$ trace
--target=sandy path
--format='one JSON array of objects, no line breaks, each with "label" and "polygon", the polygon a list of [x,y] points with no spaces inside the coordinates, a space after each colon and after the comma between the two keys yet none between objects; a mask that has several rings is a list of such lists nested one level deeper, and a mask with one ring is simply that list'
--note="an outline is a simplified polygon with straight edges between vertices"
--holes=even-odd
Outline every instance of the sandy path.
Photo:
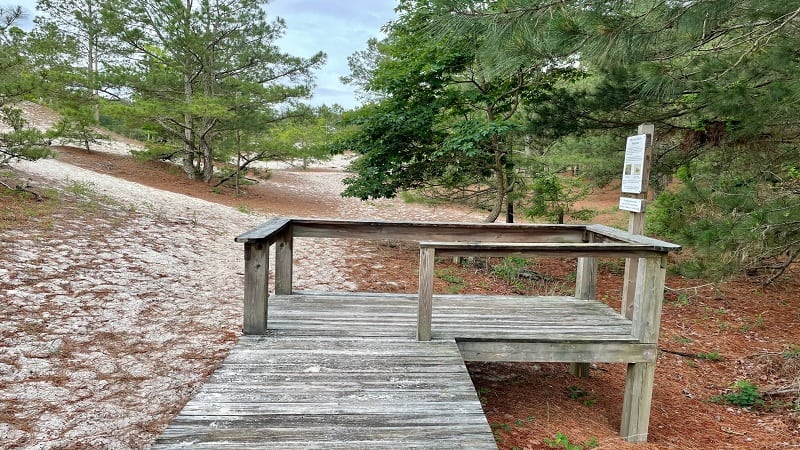
[{"label": "sandy path", "polygon": [[[235,342],[241,328],[242,263],[240,246],[232,238],[266,219],[214,203],[134,183],[53,160],[16,164],[21,172],[46,179],[68,191],[88,190],[88,202],[96,206],[89,221],[74,214],[54,215],[51,231],[6,230],[2,234],[0,264],[0,337],[0,442],[3,448],[104,448],[113,449],[146,448],[213,370]],[[365,202],[340,197],[342,173],[331,172],[289,172],[284,186],[274,186],[283,195],[315,198],[313,208],[347,218],[447,220],[464,221],[477,218],[445,208],[437,210],[393,201]],[[353,289],[342,267],[347,246],[330,240],[303,240],[296,245],[295,284],[300,289]]]}]

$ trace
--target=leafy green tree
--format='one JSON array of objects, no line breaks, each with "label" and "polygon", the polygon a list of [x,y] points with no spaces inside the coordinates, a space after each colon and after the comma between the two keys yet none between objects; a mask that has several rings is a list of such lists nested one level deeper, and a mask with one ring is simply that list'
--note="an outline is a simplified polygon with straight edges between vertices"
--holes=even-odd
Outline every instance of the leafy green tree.
[{"label": "leafy green tree", "polygon": [[521,149],[522,130],[518,115],[526,103],[534,101],[569,69],[557,68],[546,72],[541,69],[546,61],[538,60],[541,65],[529,65],[499,77],[486,70],[478,50],[486,29],[474,29],[464,33],[431,34],[430,27],[437,15],[443,13],[434,2],[404,2],[397,8],[400,18],[387,26],[388,36],[382,43],[371,42],[367,52],[355,55],[350,59],[352,74],[348,79],[374,96],[378,101],[361,109],[348,119],[360,130],[338,146],[357,151],[361,156],[353,166],[358,175],[347,179],[345,194],[362,198],[391,197],[405,189],[425,189],[426,193],[485,205],[488,210],[486,221],[495,221],[505,207],[510,219],[512,211],[507,202],[519,182],[520,173],[515,168],[515,149]]},{"label": "leafy green tree", "polygon": [[[458,31],[487,26],[490,30],[479,51],[496,73],[509,73],[546,53],[561,63],[577,66],[586,76],[562,87],[559,93],[531,108],[527,131],[535,135],[591,142],[600,134],[615,135],[642,122],[655,122],[657,140],[651,184],[663,189],[665,177],[680,173],[683,182],[662,194],[653,212],[655,230],[696,246],[705,256],[704,261],[724,273],[743,268],[770,281],[798,258],[800,234],[796,218],[798,203],[794,173],[800,165],[800,107],[800,85],[797,81],[800,59],[795,49],[800,33],[800,9],[796,2],[743,0],[668,2],[661,1],[609,2],[600,0],[552,2],[533,0],[503,0],[490,8],[476,8],[454,1],[443,1],[451,14],[441,21],[441,28]],[[606,159],[619,158],[610,152]]]},{"label": "leafy green tree", "polygon": [[[253,0],[202,0],[196,3],[191,0],[156,2],[137,0],[124,2],[109,0],[105,14],[106,21],[127,51],[123,64],[118,65],[112,70],[121,91],[131,91],[129,112],[134,120],[158,124],[170,144],[179,144],[178,155],[188,176],[210,182],[213,176],[215,159],[225,162],[234,155],[220,154],[222,141],[238,134],[254,132],[254,128],[279,120],[284,115],[280,108],[309,95],[312,82],[312,71],[324,62],[325,54],[319,53],[308,59],[294,57],[280,52],[274,43],[283,33],[284,23],[280,20],[268,22],[261,2]],[[241,140],[242,145],[249,146],[251,140]]]}]

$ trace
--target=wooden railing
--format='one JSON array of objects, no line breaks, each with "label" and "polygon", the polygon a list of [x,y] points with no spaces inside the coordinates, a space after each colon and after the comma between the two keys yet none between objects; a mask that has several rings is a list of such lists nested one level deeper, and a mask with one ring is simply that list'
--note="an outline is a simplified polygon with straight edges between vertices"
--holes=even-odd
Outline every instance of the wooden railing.
[{"label": "wooden railing", "polygon": [[392,222],[302,219],[273,219],[235,239],[244,244],[245,262],[245,289],[243,330],[245,334],[264,334],[268,328],[269,248],[275,244],[275,294],[292,294],[293,250],[295,237],[382,240],[401,240],[418,242],[420,250],[419,281],[419,303],[417,315],[417,337],[421,342],[432,338],[433,285],[436,256],[543,256],[577,258],[575,299],[595,300],[598,257],[621,257],[635,261],[636,269],[624,284],[634,288],[632,305],[622,304],[621,313],[630,321],[630,335],[621,336],[625,342],[611,342],[599,335],[583,341],[544,339],[514,339],[497,342],[492,335],[480,342],[464,341],[458,344],[465,359],[484,360],[501,360],[508,351],[559,362],[567,355],[580,355],[581,359],[572,359],[572,372],[578,376],[588,373],[588,361],[611,360],[628,363],[620,434],[630,442],[646,442],[655,369],[655,356],[663,298],[666,256],[668,252],[678,250],[679,246],[600,225],[554,225]]},{"label": "wooden railing", "polygon": [[657,334],[663,290],[664,256],[681,247],[670,243],[632,234],[602,225],[569,225],[391,222],[276,218],[237,237],[236,242],[244,243],[245,261],[245,285],[243,330],[245,334],[263,334],[267,329],[269,274],[269,247],[275,244],[275,294],[292,294],[293,258],[294,237],[376,240],[398,240],[419,242],[420,248],[418,339],[427,341],[431,336],[432,291],[435,256],[541,256],[578,258],[576,298],[593,299],[596,287],[597,257],[614,257],[635,258],[639,261],[633,309],[623,305],[622,311],[631,310],[628,318],[632,320],[638,337],[648,342],[648,335]]}]

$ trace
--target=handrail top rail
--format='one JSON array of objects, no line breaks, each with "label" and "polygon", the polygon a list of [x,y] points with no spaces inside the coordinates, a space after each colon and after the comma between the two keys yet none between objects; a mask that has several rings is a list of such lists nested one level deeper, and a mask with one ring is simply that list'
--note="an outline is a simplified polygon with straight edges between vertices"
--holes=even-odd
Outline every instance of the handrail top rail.
[{"label": "handrail top rail", "polygon": [[349,238],[381,240],[406,240],[420,242],[466,242],[490,244],[504,243],[523,244],[562,243],[588,248],[586,244],[615,244],[646,251],[665,252],[680,250],[679,245],[643,236],[634,235],[625,231],[599,224],[527,224],[447,222],[351,220],[343,219],[286,218],[281,217],[271,219],[259,226],[236,237],[235,241],[239,243],[252,243],[265,242],[272,244],[281,235],[290,231],[294,237]]},{"label": "handrail top rail", "polygon": [[670,249],[639,243],[615,242],[563,243],[540,242],[510,243],[472,241],[474,242],[449,242],[423,241],[418,244],[420,248],[432,248],[436,250],[437,254],[447,256],[458,256],[482,254],[489,256],[495,253],[499,255],[514,254],[524,255],[569,254],[573,256],[619,256],[626,257],[667,253]]}]

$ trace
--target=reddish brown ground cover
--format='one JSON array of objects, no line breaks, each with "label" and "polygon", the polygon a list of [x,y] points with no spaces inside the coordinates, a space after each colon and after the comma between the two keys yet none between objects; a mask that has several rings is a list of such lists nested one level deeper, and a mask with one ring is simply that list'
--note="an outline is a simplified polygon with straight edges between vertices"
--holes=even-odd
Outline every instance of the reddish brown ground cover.
[{"label": "reddish brown ground cover", "polygon": [[[601,448],[667,449],[672,448],[759,448],[768,449],[800,447],[800,414],[796,402],[800,370],[800,336],[797,325],[800,321],[800,270],[795,266],[780,281],[768,287],[743,279],[715,284],[668,275],[655,387],[648,445],[625,444],[618,439],[625,369],[622,365],[604,364],[595,366],[589,379],[576,379],[567,373],[565,364],[469,364],[469,369],[501,448],[549,448],[545,440],[562,433],[574,444],[598,443]],[[155,162],[139,162],[127,157],[60,149],[60,160],[151,186],[250,210],[313,217],[336,216],[336,202],[282,191],[279,186],[288,179],[285,172],[276,171],[269,182],[247,187],[240,197],[225,189],[212,189],[209,185],[184,179],[173,165]],[[536,290],[553,293],[570,287],[574,280],[570,261],[540,260],[528,267],[529,280],[508,282],[490,268],[500,262],[441,265],[436,287],[440,292],[482,292],[505,293]],[[417,256],[415,247],[393,243],[374,244],[365,255],[353,254],[351,280],[359,280],[360,290],[415,291]],[[758,385],[767,402],[754,410],[711,401],[714,396],[728,393],[733,382],[746,379]],[[623,261],[605,260],[600,263],[599,298],[618,308],[620,295]],[[610,191],[591,197],[587,202],[604,213],[598,219],[619,226],[620,216],[609,212],[616,201],[616,192]]]}]

